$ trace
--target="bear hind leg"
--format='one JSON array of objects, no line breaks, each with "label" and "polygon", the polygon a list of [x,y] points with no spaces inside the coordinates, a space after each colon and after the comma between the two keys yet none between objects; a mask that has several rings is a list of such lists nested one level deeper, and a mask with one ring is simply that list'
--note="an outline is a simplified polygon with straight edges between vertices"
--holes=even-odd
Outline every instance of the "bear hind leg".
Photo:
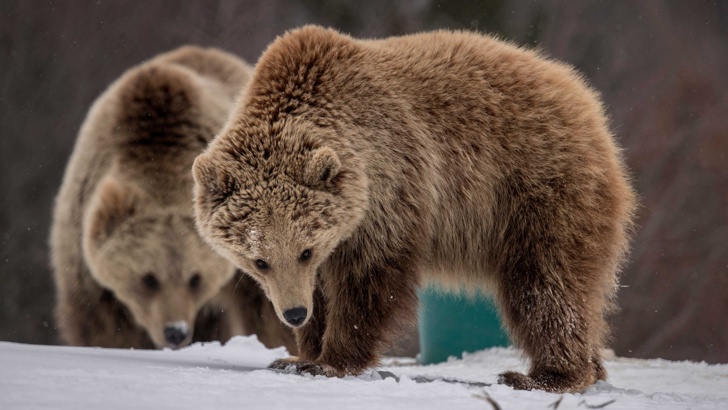
[{"label": "bear hind leg", "polygon": [[552,280],[538,275],[528,279],[511,276],[509,283],[501,286],[500,293],[502,312],[512,337],[531,360],[531,366],[528,376],[513,371],[500,374],[499,382],[523,390],[538,389],[553,392],[580,392],[598,380],[607,379],[599,352],[606,326],[602,310],[605,303],[595,303],[599,297],[606,300],[606,296],[597,295],[594,290],[587,292],[583,283],[571,283],[567,280]]}]

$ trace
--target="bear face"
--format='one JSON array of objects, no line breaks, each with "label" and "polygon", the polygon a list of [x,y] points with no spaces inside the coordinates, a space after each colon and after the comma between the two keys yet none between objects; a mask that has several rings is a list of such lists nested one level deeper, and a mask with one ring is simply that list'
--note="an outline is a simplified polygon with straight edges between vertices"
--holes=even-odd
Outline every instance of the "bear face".
[{"label": "bear face", "polygon": [[199,309],[214,296],[233,275],[233,266],[207,246],[196,233],[194,222],[190,216],[168,209],[145,206],[145,196],[130,184],[108,176],[100,185],[84,224],[83,248],[94,279],[128,307],[136,323],[145,330],[158,348],[184,346],[192,340],[192,331]]},{"label": "bear face", "polygon": [[259,282],[274,306],[280,320],[290,326],[302,327],[311,316],[317,269],[340,242],[349,236],[363,216],[367,201],[364,178],[358,173],[346,170],[334,150],[319,143],[329,131],[301,122],[287,124],[276,132],[270,130],[260,133],[261,127],[253,126],[230,131],[246,142],[256,140],[245,136],[258,132],[257,140],[270,142],[270,146],[252,145],[246,148],[248,161],[240,163],[235,152],[221,146],[213,147],[196,159],[193,170],[195,180],[196,218],[200,232],[214,248]]}]

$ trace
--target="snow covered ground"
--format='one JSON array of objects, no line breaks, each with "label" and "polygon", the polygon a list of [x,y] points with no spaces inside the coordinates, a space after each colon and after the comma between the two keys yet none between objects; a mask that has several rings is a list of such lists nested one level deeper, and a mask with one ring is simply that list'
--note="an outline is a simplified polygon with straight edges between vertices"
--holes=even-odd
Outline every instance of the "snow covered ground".
[{"label": "snow covered ground", "polygon": [[[507,369],[524,370],[524,364],[513,349],[496,348],[468,355],[464,359],[431,366],[417,366],[410,360],[389,359],[382,369],[400,376],[398,380],[391,378],[382,379],[375,373],[341,379],[288,375],[260,369],[275,359],[288,356],[284,348],[268,350],[253,337],[237,337],[223,346],[217,343],[194,345],[178,351],[144,351],[28,345],[0,342],[0,409],[172,409],[177,410],[240,409],[374,409],[387,408],[410,409],[471,409],[488,410],[494,408],[488,397],[504,409],[583,409],[606,404],[605,409],[728,409],[728,366],[658,360],[612,359],[606,365],[610,374],[609,383],[599,383],[583,394],[556,395],[538,391],[526,392],[495,384],[497,374]],[[415,377],[423,375],[446,377],[491,383],[489,387],[472,387],[440,381],[417,383]]]}]

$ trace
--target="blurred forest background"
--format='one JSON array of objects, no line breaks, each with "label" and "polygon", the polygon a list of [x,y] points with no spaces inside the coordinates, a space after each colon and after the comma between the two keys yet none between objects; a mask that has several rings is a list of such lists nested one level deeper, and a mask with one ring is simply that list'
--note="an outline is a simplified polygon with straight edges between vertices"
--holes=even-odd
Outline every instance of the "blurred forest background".
[{"label": "blurred forest background", "polygon": [[127,68],[166,50],[188,43],[221,47],[254,63],[270,41],[288,29],[308,23],[327,25],[359,37],[380,37],[440,28],[477,30],[498,35],[524,45],[541,48],[549,55],[575,65],[603,95],[642,201],[631,259],[623,276],[619,299],[621,311],[612,318],[615,325],[613,346],[619,356],[699,360],[728,363],[728,71],[728,1],[631,1],[494,0],[490,1],[384,0],[231,0],[122,2],[102,1],[40,1],[4,0],[0,2],[0,340],[34,343],[58,343],[52,315],[54,291],[49,268],[47,242],[52,205],[78,130],[92,101]]}]

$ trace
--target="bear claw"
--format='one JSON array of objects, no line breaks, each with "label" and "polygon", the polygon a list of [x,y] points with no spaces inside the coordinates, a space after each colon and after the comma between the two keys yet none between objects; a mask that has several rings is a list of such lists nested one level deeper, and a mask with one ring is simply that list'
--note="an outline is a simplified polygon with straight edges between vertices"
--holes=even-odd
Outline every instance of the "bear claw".
[{"label": "bear claw", "polygon": [[282,371],[291,374],[304,375],[306,374],[314,376],[340,377],[340,374],[333,367],[323,364],[311,361],[301,360],[295,357],[284,359],[279,359],[270,364],[268,368]]},{"label": "bear claw", "polygon": [[580,393],[597,380],[594,380],[590,383],[588,379],[584,379],[574,375],[566,374],[555,372],[539,372],[526,375],[513,371],[510,371],[499,374],[498,383],[507,385],[518,390],[532,390],[536,389],[556,393]]},{"label": "bear claw", "polygon": [[508,371],[500,374],[498,378],[498,383],[506,385],[512,387],[517,390],[531,390],[536,387],[534,381],[529,377],[523,374],[516,372],[512,371]]}]

